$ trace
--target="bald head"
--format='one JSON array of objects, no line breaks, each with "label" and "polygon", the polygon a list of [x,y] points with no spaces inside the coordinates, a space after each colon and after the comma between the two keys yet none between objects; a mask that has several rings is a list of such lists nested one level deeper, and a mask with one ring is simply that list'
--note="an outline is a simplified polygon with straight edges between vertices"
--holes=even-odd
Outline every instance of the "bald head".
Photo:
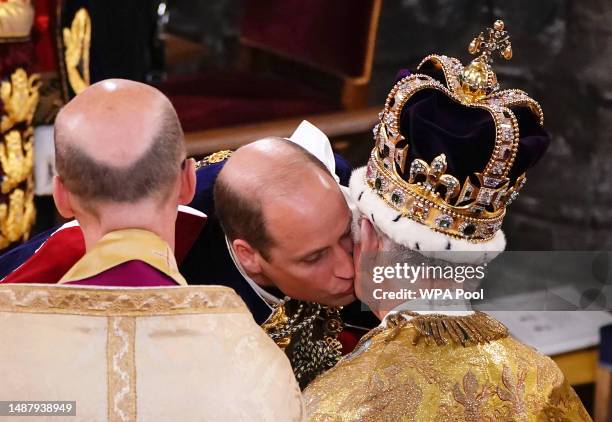
[{"label": "bald head", "polygon": [[255,193],[259,199],[263,201],[267,195],[298,195],[302,186],[309,183],[324,184],[328,185],[335,182],[322,162],[300,146],[283,138],[269,137],[249,144],[237,150],[228,161],[219,177],[238,191],[249,194],[251,198]]},{"label": "bald head", "polygon": [[163,191],[165,186],[174,181],[180,171],[180,164],[185,154],[183,135],[177,116],[169,100],[159,90],[144,84],[126,80],[112,79],[99,82],[89,87],[69,102],[58,114],[55,124],[56,161],[58,174],[68,190],[80,198],[91,202],[100,201],[124,202],[137,200]]},{"label": "bald head", "polygon": [[214,191],[216,211],[225,232],[230,239],[241,238],[246,240],[255,248],[264,253],[274,243],[267,228],[263,204],[281,201],[300,201],[304,199],[304,189],[339,190],[337,183],[324,165],[317,158],[301,147],[286,139],[270,137],[252,143],[238,149],[227,162],[217,178]]},{"label": "bald head", "polygon": [[83,153],[95,158],[98,162],[121,167],[131,164],[145,153],[152,143],[160,129],[160,118],[172,108],[168,99],[158,90],[150,86],[132,81],[117,79],[111,79],[99,82],[89,87],[69,102],[58,114],[55,124],[56,144],[60,149],[65,146],[74,146],[79,148]]}]

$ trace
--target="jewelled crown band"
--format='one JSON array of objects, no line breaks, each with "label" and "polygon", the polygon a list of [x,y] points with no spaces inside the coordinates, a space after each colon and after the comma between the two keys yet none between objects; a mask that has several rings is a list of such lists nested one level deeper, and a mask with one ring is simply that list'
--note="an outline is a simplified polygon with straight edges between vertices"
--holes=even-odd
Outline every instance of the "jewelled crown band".
[{"label": "jewelled crown band", "polygon": [[[444,83],[424,74],[413,74],[398,81],[388,95],[383,111],[379,115],[380,120],[374,129],[375,145],[368,163],[365,182],[389,206],[404,216],[452,237],[475,243],[491,240],[500,228],[507,206],[515,199],[526,180],[524,173],[512,182],[509,177],[519,146],[519,122],[511,108],[525,107],[531,110],[543,126],[543,113],[539,104],[522,91],[514,89],[500,91],[496,76],[491,67],[492,53],[497,51],[508,60],[512,55],[512,47],[502,21],[497,21],[494,26],[474,39],[468,50],[473,54],[480,52],[480,56],[464,67],[458,59],[445,56],[431,55],[425,58],[418,67],[432,66],[444,74]],[[445,154],[440,154],[429,163],[416,157],[408,164],[409,142],[400,132],[400,117],[406,103],[417,93],[424,90],[434,90],[442,93],[457,103],[465,107],[484,110],[491,115],[495,126],[495,138],[491,156],[483,169],[466,178],[463,183],[454,176],[447,173],[447,162]]]}]

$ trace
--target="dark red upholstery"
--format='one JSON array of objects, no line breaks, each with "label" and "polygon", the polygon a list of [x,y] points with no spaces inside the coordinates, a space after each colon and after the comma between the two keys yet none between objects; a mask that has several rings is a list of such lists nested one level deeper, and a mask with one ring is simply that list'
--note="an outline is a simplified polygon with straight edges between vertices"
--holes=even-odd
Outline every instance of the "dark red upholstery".
[{"label": "dark red upholstery", "polygon": [[243,0],[244,10],[241,28],[242,41],[291,58],[348,76],[361,76],[364,72],[366,48],[374,0]]},{"label": "dark red upholstery", "polygon": [[[364,75],[369,34],[377,0],[242,0],[241,40],[245,44],[299,62],[311,65],[319,69],[347,77],[359,77]],[[168,80],[157,86],[172,100],[186,132],[329,112],[341,109],[340,98],[336,95],[330,96],[303,84],[296,79],[292,80],[276,78],[249,73],[226,72],[222,73],[208,73]]]},{"label": "dark red upholstery", "polygon": [[49,72],[58,70],[58,63],[56,37],[56,26],[57,0],[34,0],[35,15],[34,26],[32,33],[32,37],[34,44],[36,58],[33,70],[37,72]]},{"label": "dark red upholstery", "polygon": [[185,132],[209,129],[218,127],[321,113],[337,110],[340,106],[315,90],[292,81],[255,75],[247,73],[227,72],[223,73],[206,73],[188,77],[174,78],[157,86],[168,96],[176,109]]},{"label": "dark red upholstery", "polygon": [[20,42],[14,42],[7,41],[3,42],[0,42],[0,79],[9,77],[17,68],[25,68],[29,75],[31,73],[29,72],[34,54],[34,49],[32,44],[30,41]]}]

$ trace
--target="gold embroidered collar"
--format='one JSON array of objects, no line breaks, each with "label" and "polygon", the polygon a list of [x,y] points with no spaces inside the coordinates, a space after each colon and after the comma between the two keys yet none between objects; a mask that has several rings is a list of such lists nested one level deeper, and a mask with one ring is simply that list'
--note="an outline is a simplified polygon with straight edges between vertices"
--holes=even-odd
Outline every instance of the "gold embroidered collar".
[{"label": "gold embroidered collar", "polygon": [[413,340],[414,345],[423,340],[428,344],[434,344],[442,346],[452,343],[467,346],[473,344],[483,344],[509,336],[508,330],[503,324],[484,313],[477,311],[472,314],[459,316],[440,314],[421,314],[409,311],[401,311],[387,317],[386,327],[380,327],[372,332],[372,336],[366,336],[369,338],[382,331],[391,329],[387,341],[391,340],[396,336],[400,329],[408,325],[412,325],[418,333]]},{"label": "gold embroidered collar", "polygon": [[187,282],[179,272],[174,253],[168,244],[154,233],[140,229],[125,229],[110,232],[101,238],[62,278],[58,284],[62,284],[92,277],[112,268],[129,261],[136,260],[141,261],[155,268],[174,280],[179,285],[186,286]]}]

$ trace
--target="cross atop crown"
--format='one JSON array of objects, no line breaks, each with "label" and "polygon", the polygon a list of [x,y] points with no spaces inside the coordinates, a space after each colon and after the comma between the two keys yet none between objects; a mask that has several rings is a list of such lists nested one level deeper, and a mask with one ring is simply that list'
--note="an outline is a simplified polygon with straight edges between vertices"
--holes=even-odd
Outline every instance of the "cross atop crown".
[{"label": "cross atop crown", "polygon": [[512,59],[512,47],[509,34],[504,28],[504,23],[501,19],[494,22],[493,28],[487,28],[484,33],[483,31],[469,44],[468,51],[472,54],[482,53],[480,57],[484,59],[488,63],[492,63],[492,54],[496,51],[507,60]]}]

